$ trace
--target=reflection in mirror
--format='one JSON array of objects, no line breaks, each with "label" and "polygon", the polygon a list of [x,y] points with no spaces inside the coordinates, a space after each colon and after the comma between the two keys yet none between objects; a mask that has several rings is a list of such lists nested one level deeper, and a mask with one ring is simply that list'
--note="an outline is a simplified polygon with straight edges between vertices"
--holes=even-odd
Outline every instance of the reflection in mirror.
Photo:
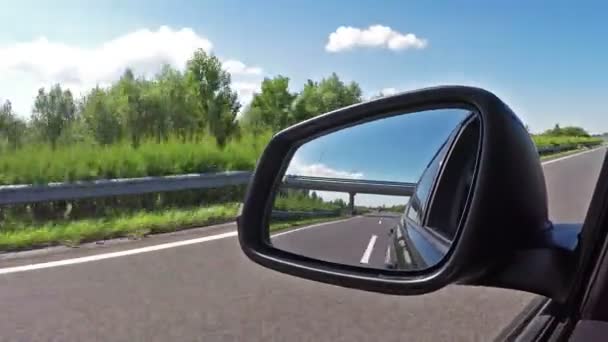
[{"label": "reflection in mirror", "polygon": [[[314,139],[300,146],[293,155],[275,195],[269,225],[271,241],[274,247],[290,252],[325,261],[381,269],[418,270],[427,268],[440,262],[451,246],[469,194],[479,140],[479,123],[476,115],[465,109],[452,108],[419,112],[393,116],[345,128]],[[448,170],[438,177],[449,153]]]}]

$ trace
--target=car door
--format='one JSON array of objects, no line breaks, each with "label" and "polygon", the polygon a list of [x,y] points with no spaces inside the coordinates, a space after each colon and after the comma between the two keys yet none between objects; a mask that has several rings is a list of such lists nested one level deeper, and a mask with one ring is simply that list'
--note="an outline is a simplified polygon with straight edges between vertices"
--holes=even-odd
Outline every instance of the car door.
[{"label": "car door", "polygon": [[[435,182],[441,171],[448,153],[454,144],[457,134],[462,130],[476,129],[476,121],[471,119],[465,120],[455,128],[428,164],[417,183],[414,193],[408,202],[402,216],[397,225],[390,233],[392,242],[389,247],[387,266],[396,269],[422,269],[439,262],[448,251],[455,234],[455,225],[459,222],[453,222],[460,219],[457,212],[452,215],[445,215],[445,210],[441,207],[446,200],[451,203],[454,199],[451,195],[455,193],[461,193],[468,194],[468,188],[463,188],[450,194],[449,200],[440,194],[432,195]],[[450,190],[455,190],[455,186],[451,186]],[[462,182],[456,182],[467,187]],[[461,206],[456,210],[461,212]],[[472,168],[469,162],[468,169]]]},{"label": "car door", "polygon": [[432,185],[453,138],[453,133],[446,141],[441,148],[430,161],[417,184],[415,192],[409,201],[397,225],[390,233],[390,238],[392,242],[389,246],[389,259],[386,266],[393,268],[406,269],[424,268],[437,262],[444,254],[450,244],[440,234],[424,226],[425,217]]},{"label": "car door", "polygon": [[608,334],[608,204],[608,160],[605,155],[602,167],[585,221],[579,236],[579,244],[577,248],[580,255],[579,263],[575,266],[578,271],[573,283],[572,289],[562,304],[552,299],[539,296],[529,303],[524,309],[497,337],[496,341],[562,341],[562,340],[586,342],[606,341]]}]

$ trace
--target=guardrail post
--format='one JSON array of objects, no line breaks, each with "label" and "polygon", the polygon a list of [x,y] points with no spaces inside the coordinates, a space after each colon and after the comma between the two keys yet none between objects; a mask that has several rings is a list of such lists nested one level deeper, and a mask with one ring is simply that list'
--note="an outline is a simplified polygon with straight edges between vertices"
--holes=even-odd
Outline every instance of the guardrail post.
[{"label": "guardrail post", "polygon": [[354,205],[355,193],[351,192],[349,194],[349,201],[348,205],[350,212],[351,215],[355,215],[355,209]]}]

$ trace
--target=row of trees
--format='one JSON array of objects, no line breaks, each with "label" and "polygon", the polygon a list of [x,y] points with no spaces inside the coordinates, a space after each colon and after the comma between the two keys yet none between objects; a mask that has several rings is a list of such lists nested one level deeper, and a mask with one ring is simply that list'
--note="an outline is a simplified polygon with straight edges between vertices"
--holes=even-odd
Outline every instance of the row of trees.
[{"label": "row of trees", "polygon": [[[183,141],[194,141],[210,134],[221,148],[228,140],[244,131],[255,133],[269,130],[275,132],[298,122],[335,109],[362,101],[362,91],[356,82],[344,83],[335,73],[319,81],[308,80],[300,91],[290,91],[290,79],[281,75],[262,80],[260,91],[254,95],[250,104],[242,110],[241,117],[237,121],[237,115],[241,109],[236,92],[232,89],[230,74],[224,70],[218,58],[199,49],[193,55],[182,72],[166,64],[157,75],[150,79],[138,77],[128,68],[119,79],[108,87],[96,87],[80,98],[75,98],[71,92],[57,84],[48,90],[40,89],[35,99],[30,118],[26,121],[15,114],[9,101],[0,105],[0,148],[17,149],[26,143],[35,142],[48,144],[54,148],[60,144],[90,141],[100,145],[108,145],[127,140],[133,147],[137,147],[145,140],[164,141],[171,137],[176,137]],[[588,133],[580,127],[560,127],[557,123],[554,128],[546,131],[542,135],[589,137]]]},{"label": "row of trees", "polygon": [[553,136],[557,136],[580,137],[590,137],[590,134],[584,129],[580,127],[572,126],[566,126],[561,128],[559,124],[555,124],[554,128],[546,130],[542,135]]},{"label": "row of trees", "polygon": [[128,68],[118,81],[108,87],[95,87],[81,98],[76,99],[70,91],[57,84],[48,90],[40,89],[36,97],[30,118],[26,120],[21,119],[15,114],[8,100],[0,108],[0,146],[16,149],[25,143],[33,141],[48,144],[54,148],[58,145],[90,140],[100,145],[108,145],[127,140],[134,147],[138,147],[144,139],[161,142],[172,136],[185,141],[194,141],[205,135],[212,135],[219,146],[224,146],[231,137],[238,136],[242,130],[257,132],[264,130],[276,131],[319,114],[361,101],[361,90],[357,83],[344,84],[336,74],[317,82],[309,80],[300,92],[290,92],[289,87],[289,78],[282,76],[264,79],[259,93],[255,94],[251,103],[242,113],[242,120],[236,120],[241,107],[236,91],[232,90],[230,74],[224,70],[218,58],[198,49],[187,63],[184,72],[166,64],[155,77],[148,79],[137,76]]},{"label": "row of trees", "polygon": [[26,129],[26,125],[24,121],[19,118],[13,111],[11,102],[7,100],[7,101],[0,105],[0,143],[3,142],[12,149],[16,149],[20,147],[23,135]]},{"label": "row of trees", "polygon": [[[202,132],[212,134],[220,145],[224,145],[229,136],[235,131],[236,125],[235,117],[240,108],[236,92],[230,88],[231,81],[230,74],[221,68],[221,63],[217,57],[207,54],[202,50],[197,50],[187,64],[186,70],[182,72],[165,64],[160,73],[150,80],[137,76],[128,68],[119,80],[107,88],[96,87],[79,99],[75,99],[71,92],[62,88],[58,83],[47,92],[43,87],[37,94],[30,119],[26,122],[17,118],[8,102],[3,106],[2,117],[6,119],[1,123],[0,132],[5,140],[12,140],[8,137],[25,135],[49,144],[54,147],[63,140],[72,142],[84,139],[88,136],[92,137],[97,144],[106,145],[126,139],[136,148],[144,139],[155,139],[159,142],[166,139],[173,134],[185,139],[192,139]],[[18,122],[19,129],[24,128],[30,132],[17,131],[10,123]],[[18,137],[11,145],[18,148],[20,142]]]},{"label": "row of trees", "polygon": [[261,93],[255,94],[249,107],[244,111],[242,119],[243,126],[255,130],[265,129],[269,128],[275,132],[291,125],[329,111],[362,101],[362,92],[358,84],[354,82],[346,85],[334,72],[330,77],[323,79],[319,82],[308,80],[301,91],[295,94],[289,91],[289,78],[281,76],[264,80],[261,85]]}]

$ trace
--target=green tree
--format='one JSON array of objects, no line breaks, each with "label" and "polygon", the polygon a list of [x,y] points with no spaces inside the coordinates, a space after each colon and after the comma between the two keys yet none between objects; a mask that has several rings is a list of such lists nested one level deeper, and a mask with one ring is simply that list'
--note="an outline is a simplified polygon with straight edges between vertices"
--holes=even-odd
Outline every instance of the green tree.
[{"label": "green tree", "polygon": [[60,85],[56,83],[47,94],[43,88],[40,88],[37,96],[35,100],[32,116],[32,123],[42,136],[44,140],[50,143],[53,149],[56,147],[58,139],[73,121],[75,117],[76,107],[70,90],[62,90]]},{"label": "green tree", "polygon": [[547,135],[558,136],[569,136],[586,137],[590,137],[590,134],[584,129],[580,127],[572,126],[560,127],[560,124],[555,124],[554,128],[548,130],[543,133]]},{"label": "green tree", "polygon": [[339,78],[334,72],[330,77],[324,79],[319,82],[318,89],[323,111],[330,111],[360,102],[362,93],[358,84],[353,82],[347,85],[342,81]]},{"label": "green tree", "polygon": [[313,117],[334,110],[360,102],[362,99],[362,92],[358,84],[353,82],[347,85],[333,72],[330,77],[323,79],[318,83],[308,80],[303,89],[296,98],[293,104],[291,114],[291,123],[296,123]]},{"label": "green tree", "polygon": [[10,148],[14,150],[20,147],[22,143],[22,138],[26,129],[26,123],[15,114],[12,108],[12,105],[10,101],[6,100],[0,107],[0,143],[4,139]]},{"label": "green tree", "polygon": [[194,93],[189,92],[184,74],[168,65],[164,65],[157,77],[157,79],[169,118],[172,126],[172,130],[182,141],[186,141],[187,137],[192,137],[196,131],[197,123],[201,120],[196,116],[198,115]]},{"label": "green tree", "polygon": [[114,99],[115,107],[121,118],[121,124],[128,135],[130,142],[133,147],[138,147],[146,133],[149,129],[147,121],[144,115],[144,105],[142,99],[141,81],[136,79],[131,69],[126,69],[124,73],[112,90],[112,95]]},{"label": "green tree", "polygon": [[92,89],[84,99],[82,107],[82,115],[87,128],[99,144],[104,145],[108,145],[119,141],[122,135],[122,129],[119,114],[113,107],[111,103],[111,99],[108,93],[102,89],[98,87]]},{"label": "green tree", "polygon": [[238,129],[238,124],[236,120],[236,116],[240,107],[237,95],[235,92],[226,93],[220,92],[207,101],[207,110],[206,108],[208,127],[215,139],[219,147],[224,147],[229,137],[236,134]]},{"label": "green tree", "polygon": [[142,87],[141,98],[141,103],[142,117],[145,123],[144,130],[146,135],[155,139],[157,143],[159,143],[167,139],[171,129],[171,119],[168,110],[168,103],[162,93],[162,89],[157,82],[144,81],[140,83]]},{"label": "green tree", "polygon": [[590,137],[590,134],[584,129],[580,127],[572,126],[566,126],[561,129],[561,131],[562,135],[567,136],[588,137]]},{"label": "green tree", "polygon": [[189,89],[196,95],[196,103],[202,119],[199,123],[200,128],[207,128],[215,138],[219,146],[224,146],[229,136],[235,132],[237,124],[235,120],[237,114],[240,108],[236,93],[230,88],[231,82],[231,78],[229,73],[222,69],[221,63],[217,57],[213,55],[208,55],[204,50],[198,49],[187,63],[186,76]]},{"label": "green tree", "polygon": [[256,130],[260,130],[269,128],[274,131],[278,131],[290,125],[290,114],[292,103],[296,96],[289,91],[289,78],[280,75],[273,78],[266,78],[262,81],[261,88],[261,92],[254,95],[251,103],[244,112],[241,120],[244,125]]}]

